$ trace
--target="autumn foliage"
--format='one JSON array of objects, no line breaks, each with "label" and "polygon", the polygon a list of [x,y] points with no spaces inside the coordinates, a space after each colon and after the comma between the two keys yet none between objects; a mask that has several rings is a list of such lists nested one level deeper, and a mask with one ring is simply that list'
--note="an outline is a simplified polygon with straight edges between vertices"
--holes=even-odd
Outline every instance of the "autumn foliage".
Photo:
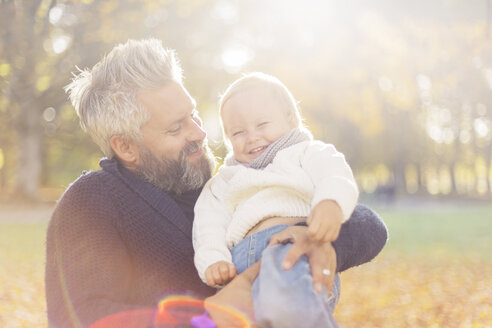
[{"label": "autumn foliage", "polygon": [[[438,327],[449,328],[492,327],[492,259],[486,246],[491,244],[492,234],[492,208],[488,206],[463,206],[459,208],[443,205],[428,209],[424,208],[417,210],[408,208],[377,211],[384,217],[390,233],[390,239],[380,255],[370,263],[349,270],[341,274],[342,284],[341,298],[334,315],[342,327],[386,327],[391,328]],[[46,328],[47,324],[44,288],[44,243],[46,223],[51,211],[50,207],[36,210],[19,209],[6,211],[0,208],[0,328]]]}]

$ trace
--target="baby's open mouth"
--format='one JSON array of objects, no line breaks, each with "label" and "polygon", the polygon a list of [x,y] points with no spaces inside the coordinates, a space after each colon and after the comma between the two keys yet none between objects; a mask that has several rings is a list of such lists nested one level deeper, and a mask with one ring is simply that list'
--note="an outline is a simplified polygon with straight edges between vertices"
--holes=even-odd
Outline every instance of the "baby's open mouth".
[{"label": "baby's open mouth", "polygon": [[254,154],[259,152],[267,148],[269,146],[261,146],[253,149],[248,153],[253,154]]}]

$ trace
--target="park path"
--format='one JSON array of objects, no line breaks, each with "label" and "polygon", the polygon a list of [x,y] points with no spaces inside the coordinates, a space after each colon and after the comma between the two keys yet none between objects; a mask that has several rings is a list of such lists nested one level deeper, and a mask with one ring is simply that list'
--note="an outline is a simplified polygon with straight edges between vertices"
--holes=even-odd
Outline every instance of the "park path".
[{"label": "park path", "polygon": [[45,203],[43,204],[38,204],[34,205],[28,204],[0,204],[0,223],[30,223],[45,222],[49,221],[51,215],[53,211],[55,204],[53,203]]}]

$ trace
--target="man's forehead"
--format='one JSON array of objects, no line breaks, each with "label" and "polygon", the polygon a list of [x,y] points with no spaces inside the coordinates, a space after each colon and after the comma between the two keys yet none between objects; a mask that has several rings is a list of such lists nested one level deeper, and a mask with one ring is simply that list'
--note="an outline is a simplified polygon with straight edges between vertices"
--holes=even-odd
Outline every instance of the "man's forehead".
[{"label": "man's forehead", "polygon": [[186,89],[181,85],[175,82],[171,82],[158,89],[154,90],[144,90],[137,93],[137,100],[149,111],[151,115],[162,114],[165,112],[166,115],[172,117],[182,115],[181,113],[192,110],[196,105],[196,101],[191,97]]}]

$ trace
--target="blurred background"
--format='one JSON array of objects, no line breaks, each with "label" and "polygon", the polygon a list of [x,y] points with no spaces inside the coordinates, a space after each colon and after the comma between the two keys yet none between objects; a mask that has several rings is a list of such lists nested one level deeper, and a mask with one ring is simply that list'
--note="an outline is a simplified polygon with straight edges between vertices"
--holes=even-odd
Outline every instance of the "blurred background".
[{"label": "blurred background", "polygon": [[489,0],[335,1],[252,0],[244,1],[209,0],[105,1],[1,0],[0,6],[0,196],[32,200],[57,199],[60,193],[82,170],[97,169],[102,154],[79,127],[77,118],[63,90],[77,68],[91,67],[116,44],[131,38],[155,37],[161,39],[166,47],[176,49],[185,73],[185,84],[197,101],[216,153],[221,156],[224,152],[217,123],[217,98],[228,84],[245,72],[262,71],[279,77],[299,101],[307,124],[317,138],[332,143],[347,156],[363,192],[389,198],[412,196],[427,196],[492,200],[492,29],[490,25],[492,10]]},{"label": "blurred background", "polygon": [[262,71],[276,76],[287,85],[299,102],[306,124],[317,138],[333,144],[344,153],[355,174],[361,190],[361,201],[368,203],[381,214],[391,232],[388,245],[375,261],[343,274],[342,299],[335,315],[343,327],[492,327],[492,106],[492,0],[302,0],[146,0],[0,0],[0,327],[46,327],[44,292],[44,233],[55,201],[67,186],[85,170],[97,170],[102,153],[83,131],[63,89],[78,68],[90,68],[116,45],[132,38],[154,37],[162,40],[165,47],[176,49],[185,73],[185,85],[196,100],[214,151],[220,157],[225,155],[217,119],[217,100],[228,84],[246,72]]}]

